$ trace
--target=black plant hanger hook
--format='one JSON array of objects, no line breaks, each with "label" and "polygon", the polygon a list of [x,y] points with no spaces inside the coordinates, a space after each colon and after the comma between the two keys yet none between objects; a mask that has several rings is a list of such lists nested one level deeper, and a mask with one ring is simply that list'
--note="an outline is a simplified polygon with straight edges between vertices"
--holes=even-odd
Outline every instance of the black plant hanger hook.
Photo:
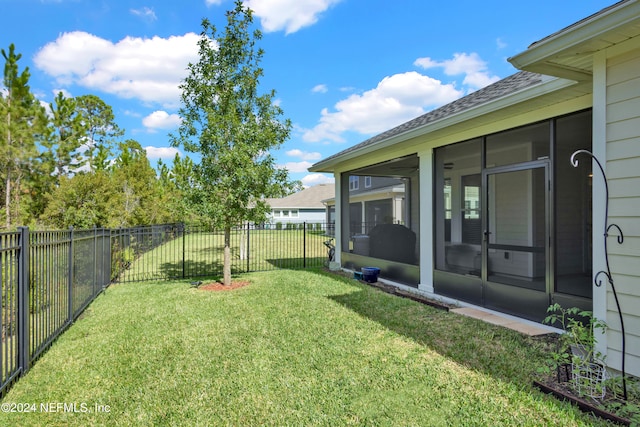
[{"label": "black plant hanger hook", "polygon": [[602,280],[599,279],[601,275],[605,275],[608,282],[611,286],[618,312],[621,326],[622,344],[621,342],[622,352],[622,362],[621,366],[624,397],[625,402],[628,399],[626,381],[625,363],[626,357],[626,338],[623,315],[620,306],[619,299],[614,284],[613,277],[611,273],[608,254],[608,239],[610,230],[614,227],[617,231],[617,243],[622,245],[624,238],[621,228],[616,224],[608,224],[609,212],[609,193],[607,177],[603,167],[599,160],[588,150],[581,149],[576,151],[571,156],[570,161],[573,168],[578,166],[577,154],[585,154],[591,157],[593,161],[597,164],[603,177],[605,188],[605,204],[604,243],[604,249],[606,270],[602,270],[595,274],[594,279],[594,284],[598,287],[602,287]]}]

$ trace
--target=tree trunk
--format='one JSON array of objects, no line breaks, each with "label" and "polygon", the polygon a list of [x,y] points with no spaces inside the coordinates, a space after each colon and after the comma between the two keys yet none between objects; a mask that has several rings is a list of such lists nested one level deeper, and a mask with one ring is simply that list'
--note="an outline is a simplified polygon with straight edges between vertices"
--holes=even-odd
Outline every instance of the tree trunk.
[{"label": "tree trunk", "polygon": [[231,236],[231,226],[225,226],[224,233],[224,254],[223,277],[223,283],[226,287],[231,285],[231,250],[230,246]]},{"label": "tree trunk", "polygon": [[8,114],[7,115],[7,138],[6,142],[7,146],[7,159],[4,159],[7,166],[6,174],[5,191],[5,199],[6,221],[6,228],[8,232],[11,227],[11,212],[10,208],[11,194],[11,169],[12,165],[11,152],[11,143],[12,145],[11,136],[11,99],[10,94],[7,97]]}]

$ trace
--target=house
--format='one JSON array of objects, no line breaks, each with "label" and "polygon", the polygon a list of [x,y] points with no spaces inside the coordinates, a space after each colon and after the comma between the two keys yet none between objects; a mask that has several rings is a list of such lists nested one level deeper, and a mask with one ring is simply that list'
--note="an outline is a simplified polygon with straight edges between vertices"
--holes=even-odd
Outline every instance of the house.
[{"label": "house", "polygon": [[[402,223],[406,220],[405,215],[405,184],[403,180],[389,177],[361,176],[352,175],[349,182],[350,204],[350,218],[353,224],[363,225],[358,233],[363,233],[379,224],[386,223]],[[331,213],[335,213],[335,197],[324,201]],[[335,214],[331,218],[335,223]],[[355,233],[355,226],[350,230]]]},{"label": "house", "polygon": [[266,203],[271,207],[271,211],[268,221],[273,224],[301,223],[305,222],[310,223],[324,223],[328,222],[326,206],[323,200],[333,198],[335,189],[333,184],[321,184],[306,188],[298,192],[282,198],[274,198],[266,199]]},{"label": "house", "polygon": [[[610,325],[607,334],[597,340],[609,366],[640,377],[640,1],[624,0],[532,44],[528,49],[508,60],[520,71],[493,84],[316,163],[309,171],[334,173],[336,197],[336,260],[345,268],[380,267],[382,279],[416,288],[416,292],[541,322],[550,303],[586,308]],[[407,184],[407,211],[401,228],[385,233],[386,240],[371,240],[369,257],[351,251],[354,225],[349,188],[352,176],[401,177]],[[404,250],[406,258],[390,256]]]}]

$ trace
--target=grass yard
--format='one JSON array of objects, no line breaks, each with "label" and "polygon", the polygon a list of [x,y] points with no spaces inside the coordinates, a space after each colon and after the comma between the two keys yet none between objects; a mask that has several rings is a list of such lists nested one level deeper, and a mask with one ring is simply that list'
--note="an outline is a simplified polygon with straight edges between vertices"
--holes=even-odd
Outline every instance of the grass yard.
[{"label": "grass yard", "polygon": [[[247,234],[247,230],[234,230],[231,237],[232,267],[233,274],[251,271],[261,271],[282,268],[303,268],[306,259],[306,266],[322,266],[327,257],[327,248],[321,243],[329,238],[323,232],[282,229],[258,230],[251,229]],[[213,232],[195,231],[182,235],[143,254],[122,274],[121,280],[126,281],[175,279],[200,276],[221,275],[223,267],[224,236],[222,232]]]},{"label": "grass yard", "polygon": [[389,295],[355,281],[319,271],[280,271],[243,275],[252,285],[232,291],[208,292],[190,287],[188,281],[114,284],[88,308],[85,313],[8,393],[1,403],[36,404],[34,413],[2,413],[0,426],[36,426],[229,425],[296,425],[501,426],[606,425],[532,388],[533,373],[544,357],[540,342],[505,329]]}]

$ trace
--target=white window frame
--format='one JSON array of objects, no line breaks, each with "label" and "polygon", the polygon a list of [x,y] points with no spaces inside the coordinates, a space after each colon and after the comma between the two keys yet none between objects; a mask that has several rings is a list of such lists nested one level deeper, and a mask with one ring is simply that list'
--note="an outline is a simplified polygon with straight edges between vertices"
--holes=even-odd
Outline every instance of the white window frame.
[{"label": "white window frame", "polygon": [[365,176],[364,183],[365,188],[370,188],[372,184],[372,177],[370,176]]},{"label": "white window frame", "polygon": [[349,176],[349,191],[359,190],[359,176]]}]

